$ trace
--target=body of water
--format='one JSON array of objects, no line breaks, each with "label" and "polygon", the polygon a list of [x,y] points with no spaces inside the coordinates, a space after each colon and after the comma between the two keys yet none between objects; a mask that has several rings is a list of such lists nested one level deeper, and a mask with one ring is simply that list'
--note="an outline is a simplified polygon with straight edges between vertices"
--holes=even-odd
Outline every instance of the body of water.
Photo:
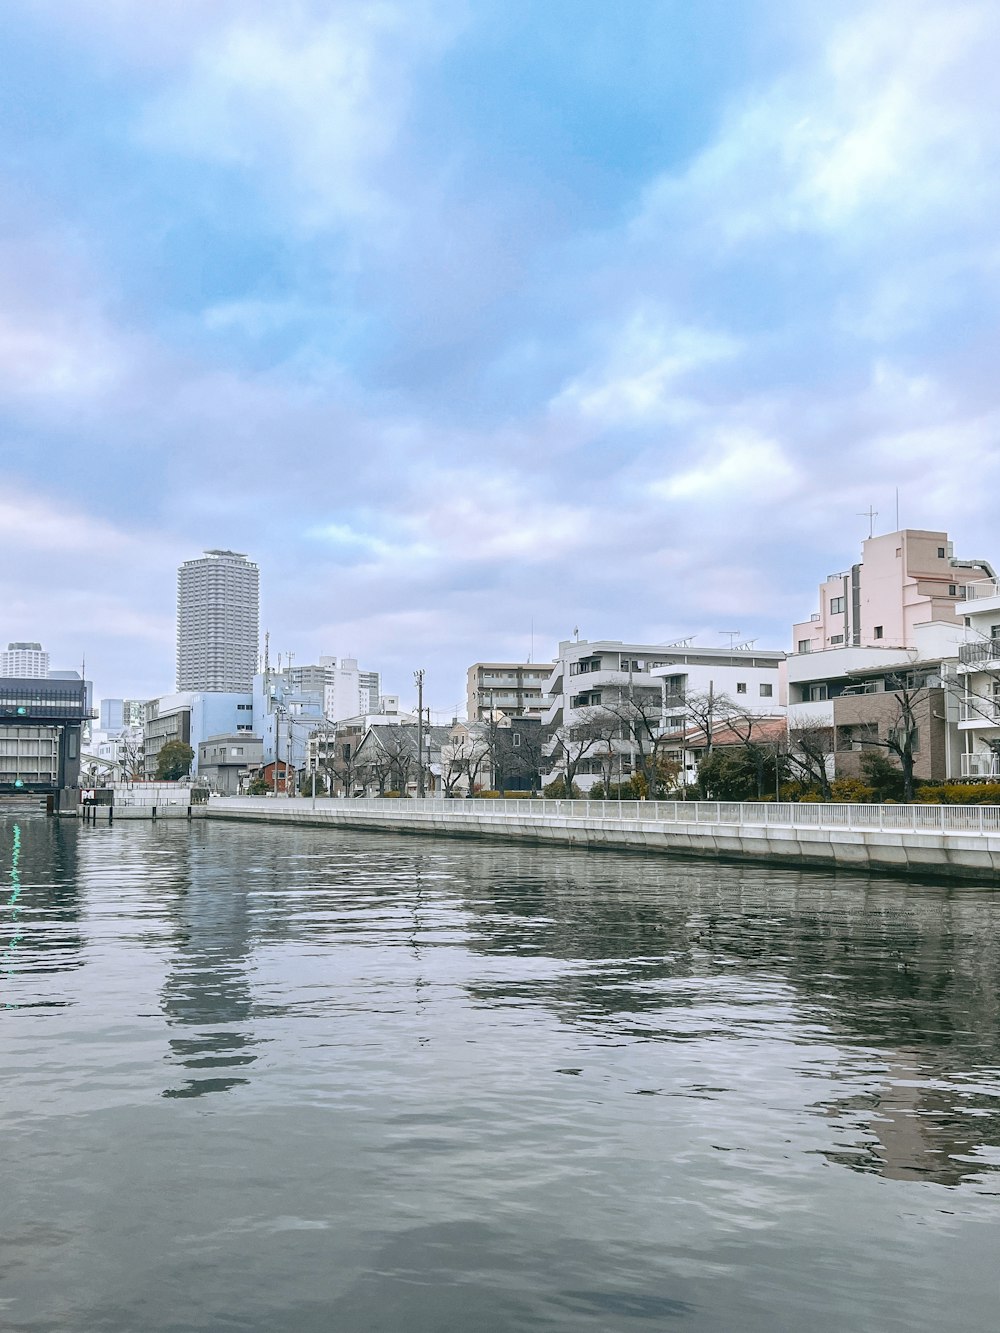
[{"label": "body of water", "polygon": [[991,1333],[1000,1323],[1000,899],[990,891],[843,875],[415,837],[217,823],[82,828],[72,822],[0,816],[0,1033],[3,1152],[0,1168],[0,1327],[12,1333],[322,1333],[660,1329],[808,1333]]}]

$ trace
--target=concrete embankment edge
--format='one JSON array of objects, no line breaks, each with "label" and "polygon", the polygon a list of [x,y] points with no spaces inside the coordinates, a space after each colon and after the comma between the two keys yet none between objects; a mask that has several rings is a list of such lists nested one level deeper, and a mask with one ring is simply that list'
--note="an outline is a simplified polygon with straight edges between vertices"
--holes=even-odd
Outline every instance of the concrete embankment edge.
[{"label": "concrete embankment edge", "polygon": [[207,811],[210,819],[480,839],[510,840],[583,849],[626,851],[725,861],[752,861],[794,868],[845,869],[968,883],[990,888],[1000,887],[1000,837],[975,833],[920,833],[771,826],[676,824],[637,820],[566,818],[554,820],[496,818],[484,813],[454,815],[437,812],[403,817],[354,809],[349,812],[312,811],[308,806],[288,808],[230,808],[213,802]]}]

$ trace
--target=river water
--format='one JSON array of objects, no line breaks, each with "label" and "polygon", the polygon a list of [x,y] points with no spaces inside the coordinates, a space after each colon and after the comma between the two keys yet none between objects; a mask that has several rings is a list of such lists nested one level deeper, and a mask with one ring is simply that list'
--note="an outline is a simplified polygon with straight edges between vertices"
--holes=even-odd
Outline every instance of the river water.
[{"label": "river water", "polygon": [[0,1176],[0,1327],[13,1333],[361,1332],[470,1333],[493,1330],[627,1330],[992,1333],[1000,1323],[1000,899],[988,891],[853,876],[401,836],[204,822],[91,828],[37,817],[0,817],[0,1036],[3,1130]]}]

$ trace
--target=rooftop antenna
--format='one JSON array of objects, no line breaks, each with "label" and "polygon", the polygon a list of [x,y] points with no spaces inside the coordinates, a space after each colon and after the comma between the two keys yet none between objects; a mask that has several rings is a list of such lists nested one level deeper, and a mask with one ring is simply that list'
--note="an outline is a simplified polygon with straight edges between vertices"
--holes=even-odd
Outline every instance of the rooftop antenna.
[{"label": "rooftop antenna", "polygon": [[740,630],[735,631],[719,631],[720,636],[727,637],[730,639],[729,647],[732,652],[741,634]]},{"label": "rooftop antenna", "polygon": [[900,531],[899,508],[899,489],[897,485],[895,489],[895,521],[896,531]]},{"label": "rooftop antenna", "polygon": [[869,510],[861,513],[857,516],[865,517],[869,519],[870,530],[869,535],[870,540],[874,535],[874,522],[878,515],[878,511],[876,511],[870,506]]},{"label": "rooftop antenna", "polygon": [[529,664],[533,662],[533,616],[530,622],[530,643],[528,660]]},{"label": "rooftop antenna", "polygon": [[577,643],[579,640],[579,625],[574,626],[573,635],[574,633],[574,639]]}]

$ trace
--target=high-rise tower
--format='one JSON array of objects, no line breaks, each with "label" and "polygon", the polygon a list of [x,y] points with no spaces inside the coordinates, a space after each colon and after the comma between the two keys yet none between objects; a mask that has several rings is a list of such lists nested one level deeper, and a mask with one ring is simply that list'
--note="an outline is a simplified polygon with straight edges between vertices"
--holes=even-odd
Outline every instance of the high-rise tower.
[{"label": "high-rise tower", "polygon": [[38,642],[10,642],[6,651],[0,651],[0,677],[43,678],[47,676],[49,669],[49,655]]},{"label": "high-rise tower", "polygon": [[202,558],[186,561],[178,570],[177,614],[177,690],[185,691],[251,692],[258,659],[259,635],[259,572],[256,564],[248,560],[245,554],[224,550],[207,550]]}]

